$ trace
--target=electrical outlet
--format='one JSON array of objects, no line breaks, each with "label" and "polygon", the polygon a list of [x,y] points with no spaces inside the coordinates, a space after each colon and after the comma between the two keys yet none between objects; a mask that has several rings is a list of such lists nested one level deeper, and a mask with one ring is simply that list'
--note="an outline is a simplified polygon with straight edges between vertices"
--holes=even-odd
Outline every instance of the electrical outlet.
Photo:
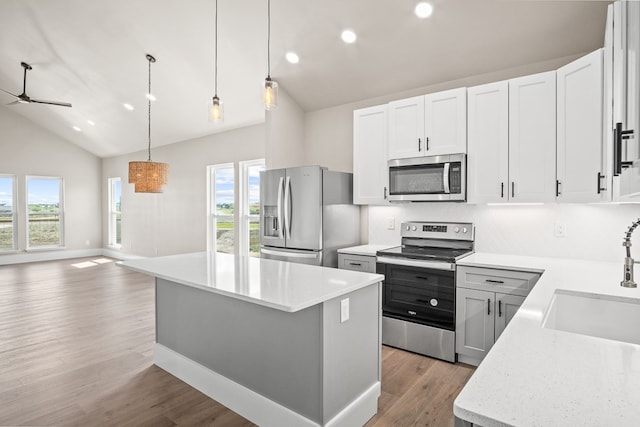
[{"label": "electrical outlet", "polygon": [[390,230],[394,230],[395,228],[395,218],[393,217],[389,217],[387,221],[387,229]]},{"label": "electrical outlet", "polygon": [[340,313],[340,322],[343,323],[349,320],[349,298],[348,298],[341,300]]},{"label": "electrical outlet", "polygon": [[554,230],[555,237],[562,238],[567,237],[567,227],[566,223],[560,222],[556,222],[555,225],[555,232]]}]

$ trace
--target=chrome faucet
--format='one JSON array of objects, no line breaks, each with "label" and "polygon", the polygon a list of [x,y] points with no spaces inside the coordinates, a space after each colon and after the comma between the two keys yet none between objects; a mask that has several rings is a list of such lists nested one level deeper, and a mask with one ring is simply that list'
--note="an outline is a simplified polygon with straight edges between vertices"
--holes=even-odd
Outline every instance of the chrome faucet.
[{"label": "chrome faucet", "polygon": [[626,247],[626,257],[624,263],[624,272],[623,281],[619,284],[623,287],[632,288],[636,288],[637,284],[634,280],[634,263],[640,263],[640,261],[635,261],[631,256],[630,250],[631,244],[631,236],[633,232],[640,224],[640,218],[632,224],[627,231],[624,238],[623,242],[623,246]]}]

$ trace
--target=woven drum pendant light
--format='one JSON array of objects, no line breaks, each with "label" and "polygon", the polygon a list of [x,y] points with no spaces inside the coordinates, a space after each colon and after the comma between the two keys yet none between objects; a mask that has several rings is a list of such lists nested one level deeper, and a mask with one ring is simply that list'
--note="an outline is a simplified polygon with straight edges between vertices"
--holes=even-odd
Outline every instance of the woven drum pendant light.
[{"label": "woven drum pendant light", "polygon": [[162,193],[163,186],[167,184],[168,170],[168,163],[151,162],[151,159],[151,63],[156,61],[152,55],[146,54],[149,66],[148,77],[148,92],[147,96],[148,100],[148,161],[135,161],[129,162],[129,177],[128,182],[134,184],[136,193]]}]

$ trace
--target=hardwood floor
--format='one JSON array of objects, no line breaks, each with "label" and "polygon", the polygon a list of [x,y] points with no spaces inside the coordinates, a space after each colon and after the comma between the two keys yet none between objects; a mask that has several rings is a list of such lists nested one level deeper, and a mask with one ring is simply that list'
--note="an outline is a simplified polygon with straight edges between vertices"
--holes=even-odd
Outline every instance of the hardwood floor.
[{"label": "hardwood floor", "polygon": [[[0,266],[0,425],[31,426],[197,426],[249,426],[253,424],[152,364],[152,346],[155,335],[153,278],[117,267],[110,259],[92,258],[4,266]],[[471,366],[443,362],[384,346],[382,389],[378,413],[366,426],[453,426],[452,402],[474,370]]]}]

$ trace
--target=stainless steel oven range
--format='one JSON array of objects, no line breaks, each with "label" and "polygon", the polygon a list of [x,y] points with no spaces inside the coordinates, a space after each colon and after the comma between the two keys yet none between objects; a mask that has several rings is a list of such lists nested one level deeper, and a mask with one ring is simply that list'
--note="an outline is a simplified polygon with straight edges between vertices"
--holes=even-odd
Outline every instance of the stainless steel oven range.
[{"label": "stainless steel oven range", "polygon": [[404,349],[455,363],[455,321],[456,261],[472,253],[474,249],[474,227],[472,223],[424,222],[408,222],[401,225],[401,246],[383,250],[377,252],[377,273],[384,274],[383,293],[382,344]]}]

